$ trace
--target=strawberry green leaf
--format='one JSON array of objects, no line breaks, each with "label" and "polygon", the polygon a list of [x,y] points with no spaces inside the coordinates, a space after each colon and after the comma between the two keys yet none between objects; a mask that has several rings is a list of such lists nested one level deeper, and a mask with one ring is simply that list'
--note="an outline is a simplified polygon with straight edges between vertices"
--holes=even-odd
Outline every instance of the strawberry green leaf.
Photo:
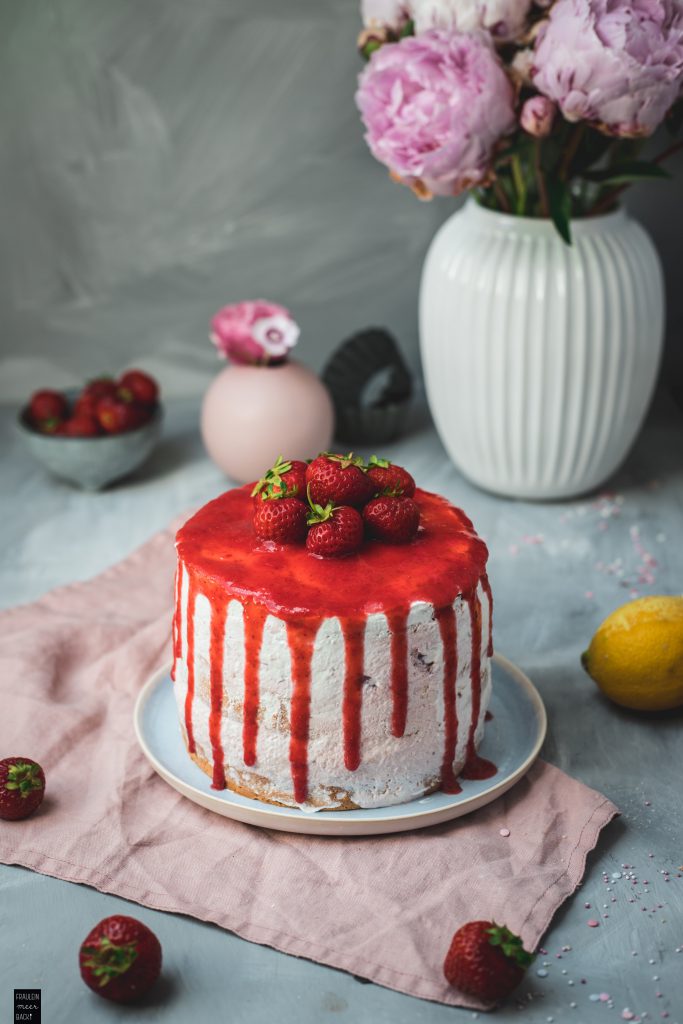
[{"label": "strawberry green leaf", "polygon": [[102,936],[97,946],[83,947],[82,952],[87,955],[88,959],[84,959],[83,964],[91,970],[94,977],[99,978],[99,984],[102,988],[113,979],[119,977],[128,971],[138,956],[136,943],[132,942],[127,944],[119,945],[115,944],[106,936]]},{"label": "strawberry green leaf", "polygon": [[9,767],[7,775],[7,780],[5,784],[5,789],[10,791],[19,790],[22,797],[28,797],[33,790],[38,790],[42,788],[43,784],[41,777],[41,768],[36,764],[30,764],[26,762],[17,762]]},{"label": "strawberry green leaf", "polygon": [[520,937],[511,932],[507,927],[494,924],[491,928],[487,930],[490,945],[499,947],[504,955],[511,959],[522,969],[527,969],[534,960],[534,955],[525,950]]}]

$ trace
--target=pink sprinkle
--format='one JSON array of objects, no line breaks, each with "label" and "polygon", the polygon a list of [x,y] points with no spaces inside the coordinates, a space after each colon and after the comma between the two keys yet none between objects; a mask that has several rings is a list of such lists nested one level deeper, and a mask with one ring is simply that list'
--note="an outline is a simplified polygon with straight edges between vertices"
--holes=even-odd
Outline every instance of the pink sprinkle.
[{"label": "pink sprinkle", "polygon": [[621,1014],[621,1018],[625,1020],[633,1020],[635,1015],[629,1008],[624,1008]]},{"label": "pink sprinkle", "polygon": [[602,1002],[608,1002],[610,999],[610,995],[604,992],[599,994],[599,1000]]},{"label": "pink sprinkle", "polygon": [[507,828],[502,828],[499,830],[499,834],[503,837],[509,837],[511,833],[510,834],[510,830]]},{"label": "pink sprinkle", "polygon": [[599,927],[600,922],[594,919],[590,919],[589,921],[588,919],[587,925],[592,928]]}]

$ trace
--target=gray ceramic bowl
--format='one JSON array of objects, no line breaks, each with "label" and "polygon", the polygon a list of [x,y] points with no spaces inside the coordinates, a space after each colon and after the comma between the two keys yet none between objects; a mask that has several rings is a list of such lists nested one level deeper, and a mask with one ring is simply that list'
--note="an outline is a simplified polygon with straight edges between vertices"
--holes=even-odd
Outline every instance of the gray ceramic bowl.
[{"label": "gray ceramic bowl", "polygon": [[[18,417],[18,429],[26,446],[35,459],[54,475],[88,491],[97,491],[131,473],[148,457],[157,443],[161,432],[162,406],[158,405],[149,421],[139,428],[125,433],[86,438],[47,435],[37,432],[30,424],[28,417],[28,406],[22,409]],[[77,397],[77,392],[65,392],[71,402]]]}]

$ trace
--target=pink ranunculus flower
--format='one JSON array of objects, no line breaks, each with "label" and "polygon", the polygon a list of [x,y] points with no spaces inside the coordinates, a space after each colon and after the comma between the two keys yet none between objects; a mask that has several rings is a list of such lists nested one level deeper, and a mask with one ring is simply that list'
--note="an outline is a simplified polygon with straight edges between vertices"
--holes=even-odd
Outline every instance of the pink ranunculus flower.
[{"label": "pink ranunculus flower", "polygon": [[424,197],[431,194],[454,195],[487,180],[494,148],[499,139],[516,127],[513,90],[489,38],[483,33],[459,33],[431,31],[420,36],[404,38],[398,43],[385,46],[375,52],[361,74],[356,99],[366,131],[365,138],[374,156],[388,167],[394,176]]},{"label": "pink ranunculus flower", "polygon": [[411,0],[411,9],[416,35],[431,29],[467,31],[485,29],[498,41],[505,41],[517,38],[526,30],[532,0]]},{"label": "pink ranunculus flower", "polygon": [[397,33],[409,19],[409,3],[401,0],[361,0],[361,15],[365,28],[387,28]]},{"label": "pink ranunculus flower", "polygon": [[526,100],[521,108],[520,119],[521,127],[529,134],[537,138],[543,138],[549,135],[557,109],[556,104],[546,96],[536,95]]},{"label": "pink ranunculus flower", "polygon": [[548,20],[537,37],[532,76],[537,89],[558,103],[565,118],[570,121],[587,120],[607,134],[624,137],[638,137],[652,134],[679,95],[683,81],[683,4],[678,0],[557,0],[550,11]]},{"label": "pink ranunculus flower", "polygon": [[223,307],[212,317],[210,338],[221,355],[237,363],[250,364],[261,364],[282,361],[299,338],[299,328],[288,310],[280,305],[259,299],[241,302]]}]

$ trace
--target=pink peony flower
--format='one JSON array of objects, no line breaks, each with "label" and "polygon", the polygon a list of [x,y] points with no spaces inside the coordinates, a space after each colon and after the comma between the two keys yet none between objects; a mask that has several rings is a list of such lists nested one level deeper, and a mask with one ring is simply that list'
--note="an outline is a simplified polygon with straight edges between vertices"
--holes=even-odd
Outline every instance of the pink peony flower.
[{"label": "pink peony flower", "polygon": [[532,76],[535,86],[544,94],[557,102],[565,118],[570,121],[587,120],[608,134],[625,137],[646,136],[652,134],[678,96],[683,82],[683,4],[678,0],[557,0],[537,39]]},{"label": "pink peony flower", "polygon": [[516,125],[513,90],[489,39],[482,33],[471,34],[431,31],[381,48],[374,53],[360,76],[356,100],[366,131],[365,138],[374,156],[392,170],[393,175],[422,195],[455,195],[468,188],[486,181],[494,147],[502,135],[513,130]]},{"label": "pink peony flower", "polygon": [[517,38],[525,31],[532,0],[411,0],[411,11],[414,22],[416,35],[431,29],[468,31],[484,29],[491,33],[496,39],[502,41]]},{"label": "pink peony flower", "polygon": [[281,362],[299,339],[299,328],[285,307],[263,300],[241,302],[223,307],[212,317],[210,338],[221,355],[237,363],[249,363],[254,364],[276,362]]},{"label": "pink peony flower", "polygon": [[521,127],[529,134],[537,138],[543,138],[549,135],[557,109],[556,104],[546,96],[536,95],[526,100],[521,108],[520,119]]},{"label": "pink peony flower", "polygon": [[363,23],[366,28],[387,28],[397,33],[409,19],[409,4],[400,0],[361,0],[361,12]]}]

